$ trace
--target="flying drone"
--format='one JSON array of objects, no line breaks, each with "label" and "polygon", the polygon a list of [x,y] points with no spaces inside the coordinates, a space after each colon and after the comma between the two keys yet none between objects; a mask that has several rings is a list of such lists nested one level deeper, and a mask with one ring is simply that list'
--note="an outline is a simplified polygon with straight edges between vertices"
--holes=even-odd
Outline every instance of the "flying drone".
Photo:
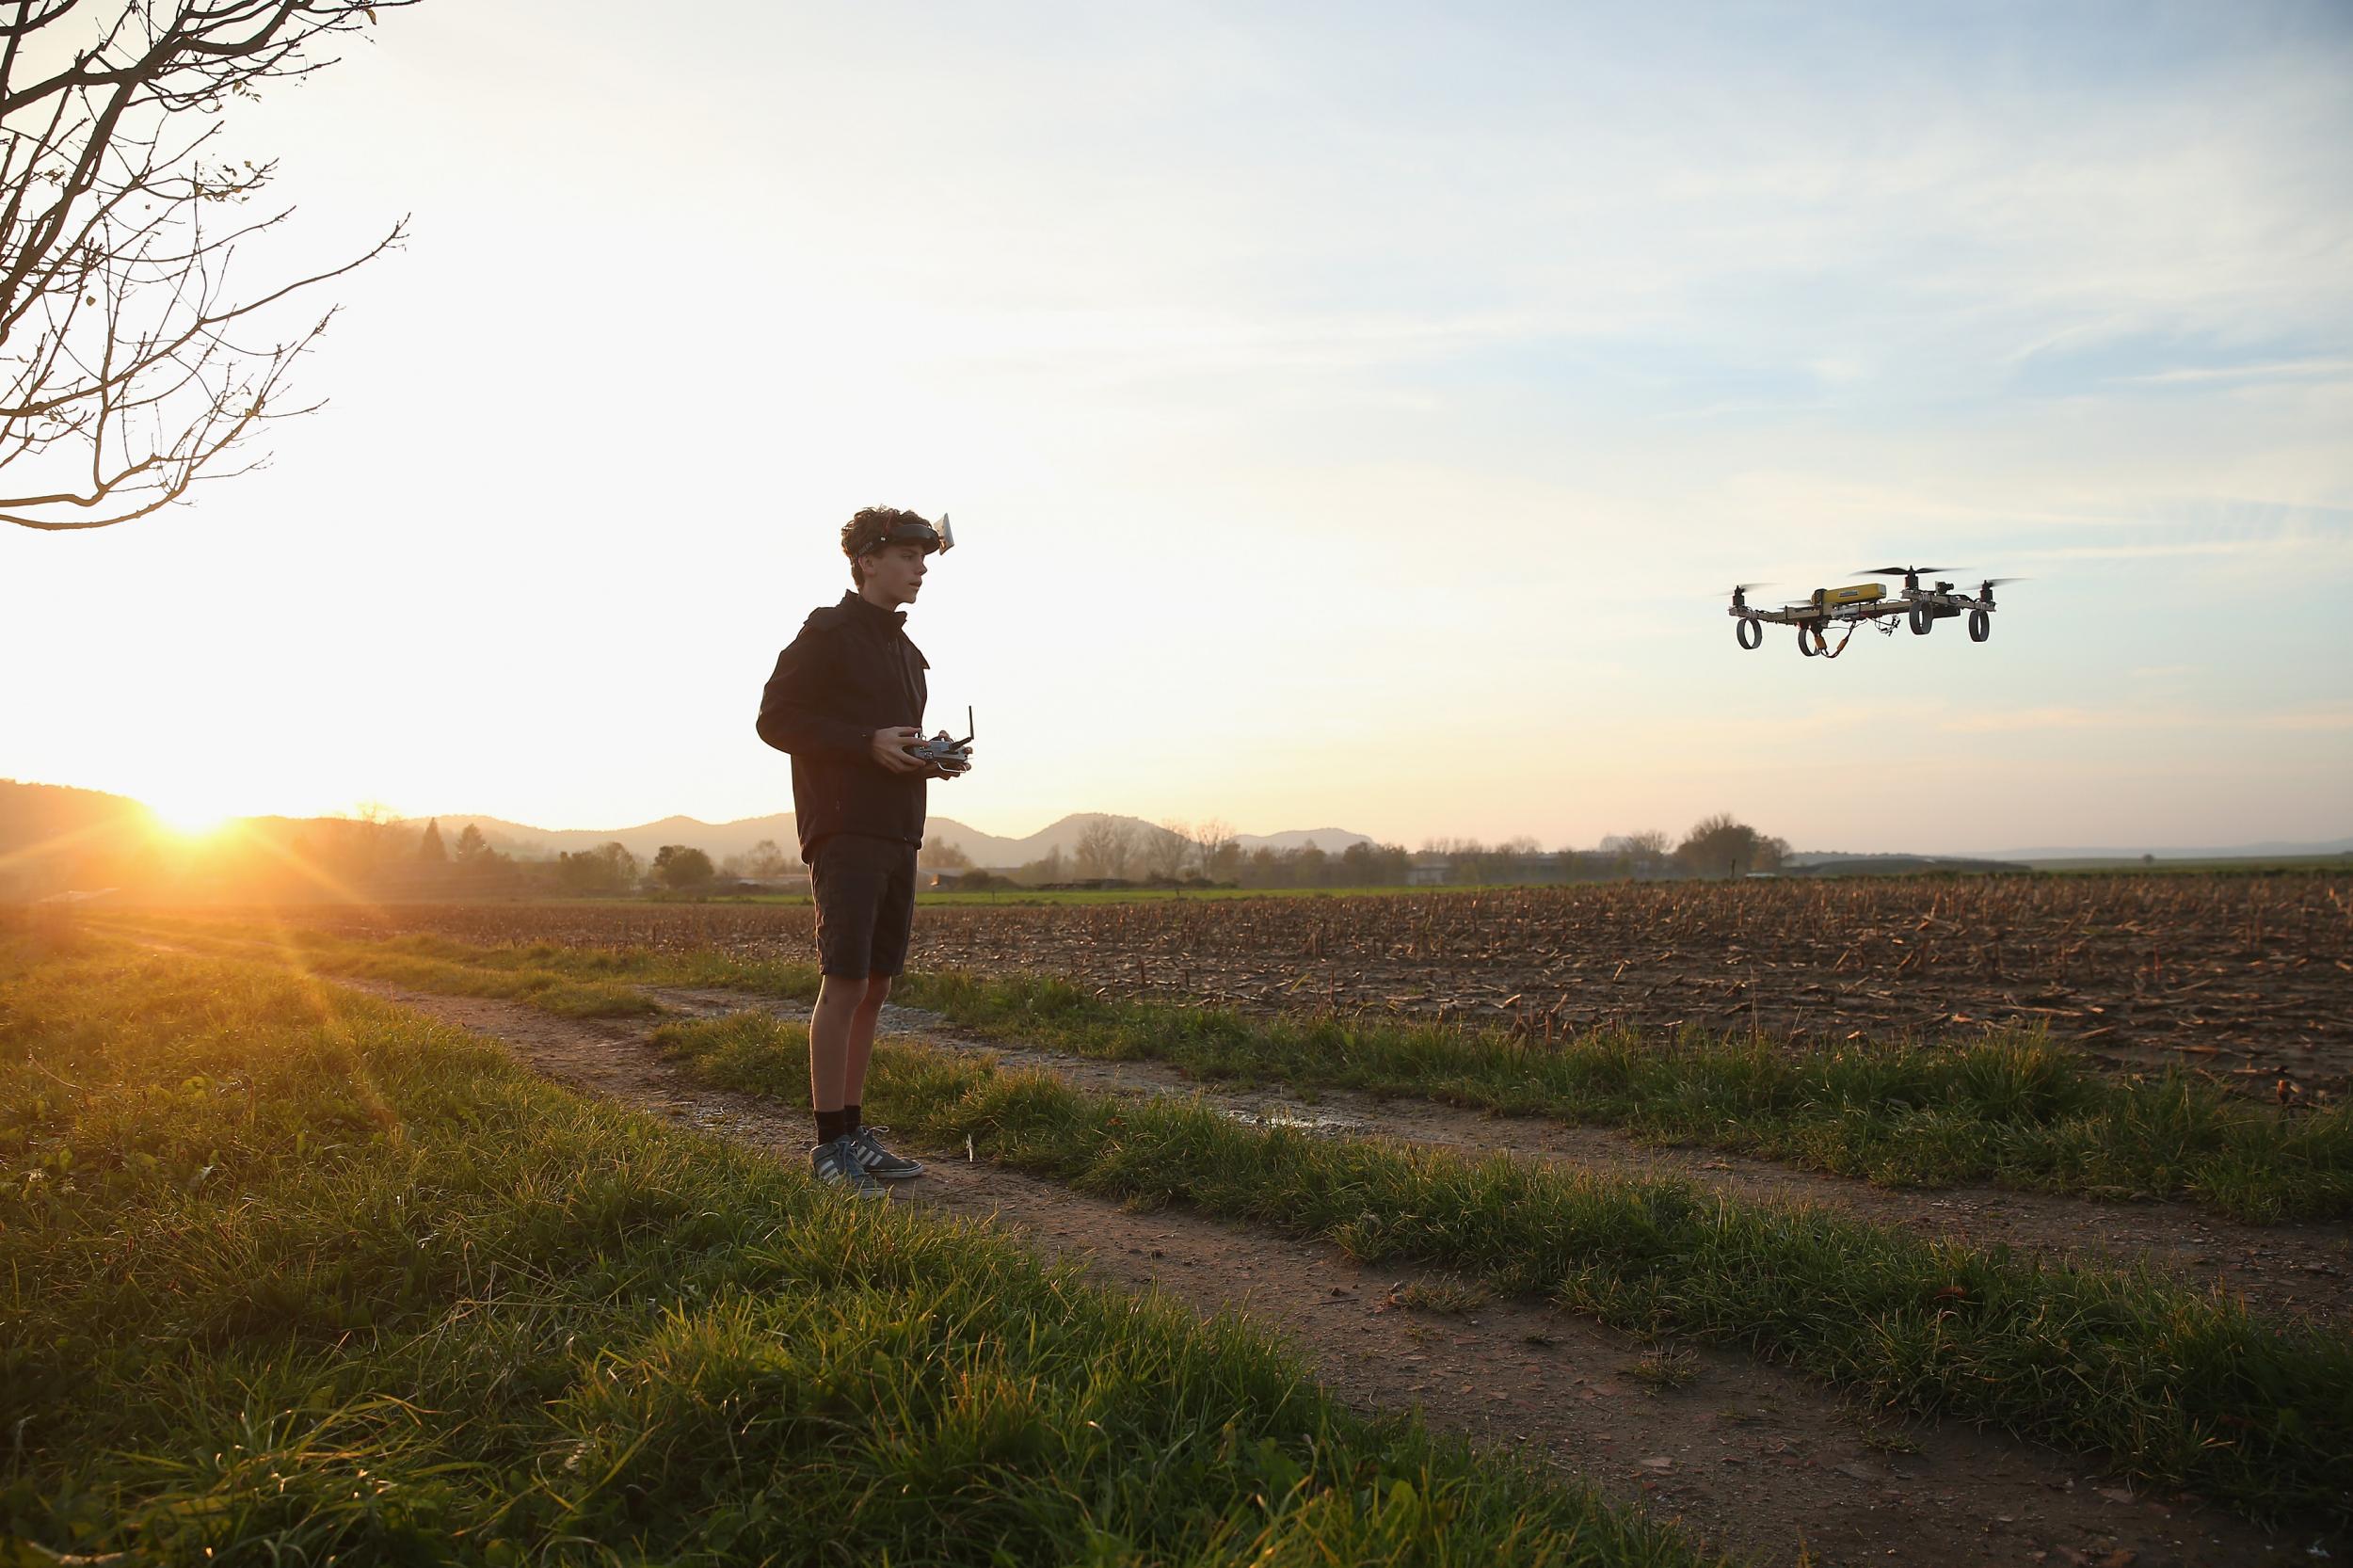
[{"label": "flying drone", "polygon": [[[1893,634],[1900,618],[1915,635],[1928,635],[1939,620],[1965,616],[1969,639],[1981,644],[1991,636],[1991,616],[1996,608],[1993,589],[2019,578],[1987,578],[1975,596],[1957,590],[1952,581],[1933,581],[1935,573],[1954,568],[1904,567],[1864,569],[1856,575],[1901,578],[1902,587],[1892,595],[1886,584],[1871,583],[1815,590],[1808,600],[1772,610],[1750,606],[1746,595],[1765,584],[1737,584],[1732,591],[1729,614],[1737,618],[1736,638],[1744,649],[1762,647],[1765,622],[1796,626],[1799,649],[1804,657],[1837,658],[1861,624],[1870,623],[1884,634]],[[1834,648],[1826,644],[1826,627],[1844,622],[1848,631]],[[1922,577],[1930,577],[1933,585],[1923,587]]]}]

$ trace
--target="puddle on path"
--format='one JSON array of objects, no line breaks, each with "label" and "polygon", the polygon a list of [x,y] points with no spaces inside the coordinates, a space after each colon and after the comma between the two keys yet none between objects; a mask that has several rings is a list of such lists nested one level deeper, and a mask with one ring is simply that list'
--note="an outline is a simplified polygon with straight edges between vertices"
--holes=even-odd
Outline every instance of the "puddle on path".
[{"label": "puddle on path", "polygon": [[1269,1105],[1257,1107],[1221,1107],[1225,1114],[1245,1124],[1273,1128],[1286,1128],[1325,1134],[1345,1134],[1362,1131],[1365,1124],[1355,1118],[1292,1106]]}]

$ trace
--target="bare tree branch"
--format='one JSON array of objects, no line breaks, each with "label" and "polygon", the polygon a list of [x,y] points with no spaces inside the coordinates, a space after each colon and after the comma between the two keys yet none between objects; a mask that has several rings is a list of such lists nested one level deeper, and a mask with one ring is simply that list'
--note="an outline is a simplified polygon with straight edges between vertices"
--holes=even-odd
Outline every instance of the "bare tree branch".
[{"label": "bare tree branch", "polygon": [[[291,218],[291,206],[246,223],[206,224],[209,209],[245,204],[273,183],[277,165],[215,161],[208,152],[229,102],[256,95],[261,83],[303,77],[334,62],[322,45],[408,0],[115,0],[102,23],[77,14],[76,0],[0,0],[0,520],[52,532],[104,527],[149,515],[185,497],[195,483],[250,472],[267,459],[226,460],[266,424],[316,409],[285,405],[288,372],[328,328],[331,308],[276,343],[245,342],[292,296],[342,277],[403,242],[406,218],[353,260],[255,289],[236,276],[239,247]],[[20,67],[46,72],[20,85]]]}]

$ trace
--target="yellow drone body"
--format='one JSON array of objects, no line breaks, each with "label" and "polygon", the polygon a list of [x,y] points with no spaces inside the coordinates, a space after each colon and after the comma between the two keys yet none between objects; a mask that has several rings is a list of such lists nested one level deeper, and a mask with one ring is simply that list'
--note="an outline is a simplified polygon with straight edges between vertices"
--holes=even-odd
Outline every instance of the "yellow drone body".
[{"label": "yellow drone body", "polygon": [[1812,601],[1817,608],[1821,608],[1876,601],[1885,598],[1886,590],[1883,584],[1868,584],[1827,589],[1817,589],[1812,596]]}]

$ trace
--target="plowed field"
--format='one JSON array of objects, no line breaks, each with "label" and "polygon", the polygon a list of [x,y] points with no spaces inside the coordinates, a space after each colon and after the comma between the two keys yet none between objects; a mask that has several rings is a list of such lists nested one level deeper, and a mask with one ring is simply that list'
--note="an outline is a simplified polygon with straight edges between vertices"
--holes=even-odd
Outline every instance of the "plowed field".
[{"label": "plowed field", "polygon": [[[1749,1032],[1818,1043],[1848,1038],[1972,1036],[1990,1026],[2041,1026],[2108,1064],[2139,1071],[2184,1064],[2265,1096],[2343,1094],[2353,1081],[2353,875],[2312,874],[1635,884],[1459,893],[919,909],[911,965],[1057,974],[1126,994],[1252,1008],[1359,1009],[1518,1028],[1534,1037],[1604,1025]],[[723,948],[748,956],[808,956],[812,912],[793,906],[519,904],[318,910],[299,917],[348,932],[432,931],[467,938]]]}]

